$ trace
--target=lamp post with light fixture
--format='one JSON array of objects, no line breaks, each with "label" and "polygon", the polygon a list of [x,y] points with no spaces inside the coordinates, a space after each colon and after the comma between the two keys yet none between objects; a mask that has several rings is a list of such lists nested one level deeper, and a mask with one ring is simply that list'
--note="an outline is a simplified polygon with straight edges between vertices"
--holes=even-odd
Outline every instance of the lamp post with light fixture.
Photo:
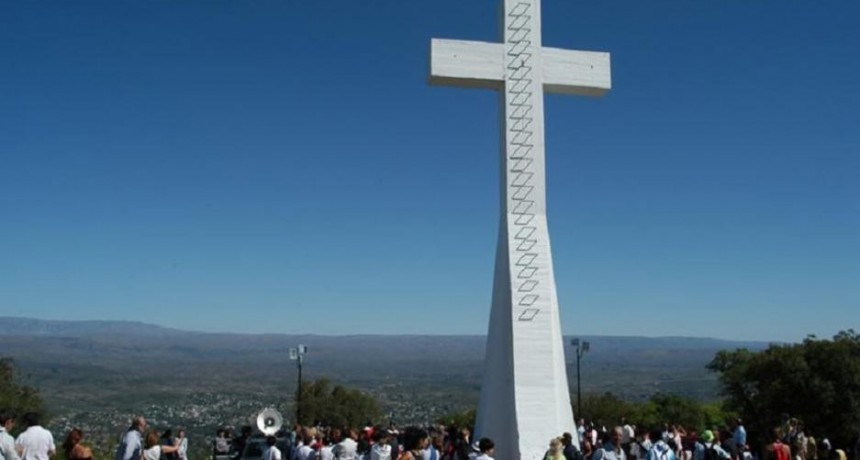
[{"label": "lamp post with light fixture", "polygon": [[300,344],[296,347],[289,349],[290,359],[297,362],[298,376],[298,383],[296,397],[296,423],[301,423],[301,408],[302,386],[302,367],[304,355],[307,354],[308,348],[306,345]]},{"label": "lamp post with light fixture", "polygon": [[575,347],[577,376],[577,416],[582,417],[581,406],[581,390],[580,367],[580,361],[583,355],[590,350],[590,343],[587,341],[582,341],[578,338],[573,338],[571,341],[571,345]]}]

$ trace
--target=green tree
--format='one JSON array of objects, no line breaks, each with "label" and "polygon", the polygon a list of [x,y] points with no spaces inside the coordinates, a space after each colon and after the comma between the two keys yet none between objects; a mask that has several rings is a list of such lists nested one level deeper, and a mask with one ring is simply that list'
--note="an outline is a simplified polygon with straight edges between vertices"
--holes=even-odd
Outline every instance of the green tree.
[{"label": "green tree", "polygon": [[839,333],[830,340],[821,340],[809,335],[801,344],[772,345],[763,351],[755,353],[745,349],[718,352],[707,368],[718,373],[727,408],[737,412],[744,420],[751,433],[751,441],[761,444],[769,429],[780,425],[783,413],[798,418],[817,435],[826,435],[837,445],[850,445],[860,428],[860,336],[850,329]]},{"label": "green tree", "polygon": [[338,427],[358,427],[369,421],[378,419],[381,413],[378,401],[373,397],[358,390],[350,389],[340,385],[332,385],[328,379],[323,378],[310,382],[303,381],[300,398],[298,400],[297,408],[301,416],[299,423],[306,425],[316,422]]},{"label": "green tree", "polygon": [[21,383],[20,374],[14,365],[14,361],[10,358],[0,358],[0,410],[7,410],[19,416],[27,412],[35,412],[43,415],[43,401],[37,389]]},{"label": "green tree", "polygon": [[724,426],[730,415],[724,410],[722,403],[702,403],[693,399],[676,395],[658,393],[652,396],[648,401],[641,403],[634,403],[623,400],[608,392],[601,394],[590,394],[583,398],[582,414],[576,415],[592,421],[599,425],[604,425],[608,428],[619,424],[622,416],[642,430],[648,430],[660,427],[665,423],[676,424],[684,427],[689,430],[697,430],[710,429]]},{"label": "green tree", "polygon": [[583,397],[582,404],[582,414],[574,414],[579,418],[584,418],[593,422],[597,425],[604,425],[608,428],[619,424],[621,417],[631,418],[636,406],[621,399],[610,392],[606,392],[601,394],[588,394]]},{"label": "green tree", "polygon": [[473,431],[476,421],[476,409],[472,408],[464,411],[451,413],[438,418],[436,422],[450,427],[463,428],[468,428]]},{"label": "green tree", "polygon": [[[706,405],[693,399],[676,395],[659,393],[654,395],[646,402],[637,407],[637,411],[633,418],[639,426],[649,429],[659,427],[666,423],[679,425],[687,429],[701,430],[706,427],[713,428],[706,423]],[[715,416],[711,414],[710,418]]]}]

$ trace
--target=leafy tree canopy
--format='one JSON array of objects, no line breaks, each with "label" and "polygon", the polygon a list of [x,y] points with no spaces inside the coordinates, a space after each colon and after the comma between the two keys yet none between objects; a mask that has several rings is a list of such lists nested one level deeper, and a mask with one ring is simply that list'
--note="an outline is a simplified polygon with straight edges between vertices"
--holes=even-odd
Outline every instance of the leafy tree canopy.
[{"label": "leafy tree canopy", "polygon": [[751,352],[745,349],[718,352],[707,368],[718,373],[722,392],[728,407],[740,414],[759,445],[764,441],[762,437],[771,429],[781,425],[785,416],[795,417],[804,423],[807,435],[826,436],[836,445],[851,445],[860,430],[860,335],[851,330],[841,332],[828,341],[811,335],[800,344],[782,345],[773,344],[762,352]]},{"label": "leafy tree canopy", "polygon": [[724,411],[721,403],[702,403],[693,399],[680,396],[659,393],[654,395],[646,402],[636,403],[625,401],[611,393],[587,395],[583,400],[581,417],[608,428],[619,424],[623,416],[628,422],[637,426],[640,430],[649,430],[660,427],[667,423],[680,425],[689,430],[695,430],[714,429],[723,427],[731,414]]},{"label": "leafy tree canopy", "polygon": [[474,407],[463,411],[450,413],[437,419],[436,422],[449,427],[466,428],[473,430],[476,422],[476,417],[477,411]]},{"label": "leafy tree canopy", "polygon": [[20,374],[14,366],[14,361],[10,358],[0,358],[0,411],[8,411],[17,416],[21,416],[25,413],[30,412],[43,413],[43,401],[37,389],[20,383]]},{"label": "leafy tree canopy", "polygon": [[317,422],[336,427],[360,427],[369,421],[378,419],[381,413],[379,403],[374,397],[354,389],[350,389],[340,385],[332,385],[328,379],[322,378],[311,382],[303,381],[298,407],[301,418],[298,422],[305,425]]}]

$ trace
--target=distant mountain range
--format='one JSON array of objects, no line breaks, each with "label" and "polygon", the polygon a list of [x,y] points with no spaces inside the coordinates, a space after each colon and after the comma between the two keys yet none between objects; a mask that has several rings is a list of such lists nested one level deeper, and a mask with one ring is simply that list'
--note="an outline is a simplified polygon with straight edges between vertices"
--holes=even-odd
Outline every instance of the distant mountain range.
[{"label": "distant mountain range", "polygon": [[79,321],[47,320],[18,317],[0,317],[0,336],[53,336],[76,337],[94,335],[145,335],[150,336],[154,334],[161,335],[173,335],[187,332],[139,322],[125,321]]},{"label": "distant mountain range", "polygon": [[[222,340],[229,338],[234,340],[253,341],[262,339],[267,342],[275,338],[281,338],[285,340],[301,338],[312,343],[346,342],[351,344],[361,340],[370,344],[377,341],[437,342],[444,339],[471,344],[483,343],[485,336],[473,335],[345,335],[341,336],[311,335],[220,333],[207,333],[170,328],[136,321],[116,321],[86,320],[82,321],[48,320],[19,317],[0,316],[0,336],[35,336],[61,338],[122,336],[129,339],[139,337],[193,337],[197,339],[215,338]],[[706,350],[736,348],[760,349],[767,346],[769,342],[757,341],[735,341],[711,338],[684,337],[596,336],[584,335],[579,338],[589,341],[596,350],[633,350],[651,349],[658,350],[673,349]]]},{"label": "distant mountain range", "polygon": [[[89,420],[95,427],[111,419],[119,426],[133,413],[160,414],[162,425],[195,424],[210,428],[226,420],[239,420],[266,405],[277,404],[288,412],[296,385],[296,363],[289,360],[289,349],[301,343],[310,347],[303,370],[306,379],[325,377],[334,382],[361,389],[375,395],[393,415],[404,421],[425,420],[476,405],[479,392],[485,343],[485,336],[407,336],[361,335],[343,336],[209,333],[185,331],[138,322],[116,321],[61,321],[0,316],[0,356],[12,356],[28,383],[39,387],[57,421],[68,420],[73,423]],[[583,394],[611,392],[630,400],[643,400],[658,392],[678,394],[709,401],[717,397],[717,377],[704,368],[719,350],[741,348],[760,350],[769,345],[764,342],[740,342],[706,338],[581,336],[592,345],[582,361]],[[574,384],[573,352],[567,351],[570,382]]]}]

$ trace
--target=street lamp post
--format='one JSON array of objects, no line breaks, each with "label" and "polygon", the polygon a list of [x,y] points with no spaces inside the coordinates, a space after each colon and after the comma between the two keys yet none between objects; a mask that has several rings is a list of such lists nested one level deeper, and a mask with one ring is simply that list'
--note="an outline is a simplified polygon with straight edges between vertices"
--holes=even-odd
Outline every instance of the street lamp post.
[{"label": "street lamp post", "polygon": [[306,345],[299,344],[298,347],[290,348],[289,352],[290,354],[290,360],[297,361],[298,377],[298,381],[295,406],[296,404],[296,423],[301,423],[301,407],[302,385],[302,367],[304,356],[307,353],[308,349]]},{"label": "street lamp post", "polygon": [[578,338],[573,338],[571,341],[571,345],[575,347],[577,376],[577,416],[582,418],[581,405],[581,390],[580,367],[580,361],[583,355],[590,350],[590,343],[587,341],[582,341]]}]

